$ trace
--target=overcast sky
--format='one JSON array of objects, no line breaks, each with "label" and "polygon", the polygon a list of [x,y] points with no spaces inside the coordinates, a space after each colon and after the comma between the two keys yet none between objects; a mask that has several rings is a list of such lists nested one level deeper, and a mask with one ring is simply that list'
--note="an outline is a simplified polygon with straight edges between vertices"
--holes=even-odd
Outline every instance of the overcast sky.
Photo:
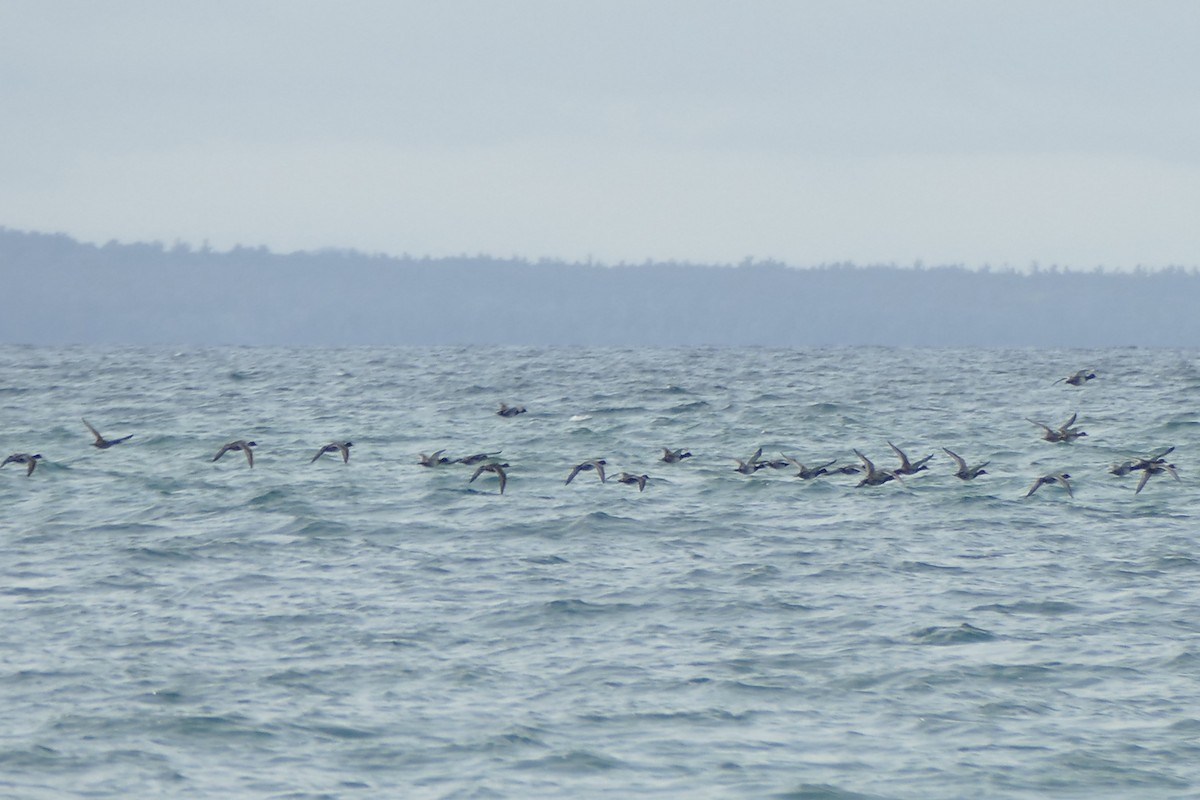
[{"label": "overcast sky", "polygon": [[130,2],[0,0],[0,226],[70,234],[83,239],[265,245],[277,251],[334,247],[420,255],[474,254],[638,262],[648,259],[716,263],[772,258],[800,266],[836,261],[1025,266],[1033,262],[1085,268],[1200,264],[1200,4],[1191,0],[1119,2],[1100,0],[857,2],[651,0],[576,2],[553,0]]}]

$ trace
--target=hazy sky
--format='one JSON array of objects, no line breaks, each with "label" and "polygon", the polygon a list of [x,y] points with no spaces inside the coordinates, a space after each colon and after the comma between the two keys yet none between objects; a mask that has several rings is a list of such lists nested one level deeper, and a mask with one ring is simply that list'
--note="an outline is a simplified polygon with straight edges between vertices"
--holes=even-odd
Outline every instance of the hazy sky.
[{"label": "hazy sky", "polygon": [[0,226],[67,233],[88,240],[208,241],[219,250],[240,243],[286,251],[329,246],[418,255],[476,254],[640,262],[648,258],[716,262],[774,258],[801,266],[830,261],[1092,266],[1200,265],[1200,2],[1098,0],[850,2],[472,0],[320,2],[0,1]]}]

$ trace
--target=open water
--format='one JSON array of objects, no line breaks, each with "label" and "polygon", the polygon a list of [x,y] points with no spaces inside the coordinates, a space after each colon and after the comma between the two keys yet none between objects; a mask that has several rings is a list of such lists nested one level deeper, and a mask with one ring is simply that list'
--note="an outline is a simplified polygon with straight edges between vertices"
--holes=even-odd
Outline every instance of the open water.
[{"label": "open water", "polygon": [[[1200,796],[1199,353],[1132,349],[1114,351],[422,348],[270,349],[41,348],[0,346],[0,453],[39,452],[45,459],[31,477],[11,463],[0,474],[0,796],[25,798],[730,797],[807,798],[1179,798]],[[753,451],[854,464],[853,447],[890,468],[889,438],[915,458],[934,452],[928,472],[862,490],[850,474],[799,481],[792,470],[733,471]],[[1111,476],[1109,464],[1171,445],[1182,482],[1157,475],[1135,496],[1136,476]],[[417,455],[444,448],[450,458],[499,449],[510,466],[507,489],[461,465],[421,468]],[[1052,445],[1026,417],[1057,426],[1074,412],[1087,438]],[[986,476],[962,483],[940,447],[989,464]],[[258,441],[253,469],[238,452],[210,461],[222,443],[241,437]],[[1055,485],[1023,498],[1037,475],[1070,472],[1074,498]],[[350,463],[311,455],[338,437],[354,441]],[[586,472],[563,485],[574,463],[606,457],[609,482]],[[93,450],[83,415],[109,437],[135,435],[109,450]],[[622,470],[651,476],[644,492],[610,479]],[[1085,367],[1099,376],[1080,388],[1053,381]],[[661,447],[689,448],[694,458],[661,464]],[[529,408],[510,420],[494,414],[500,400]]]}]

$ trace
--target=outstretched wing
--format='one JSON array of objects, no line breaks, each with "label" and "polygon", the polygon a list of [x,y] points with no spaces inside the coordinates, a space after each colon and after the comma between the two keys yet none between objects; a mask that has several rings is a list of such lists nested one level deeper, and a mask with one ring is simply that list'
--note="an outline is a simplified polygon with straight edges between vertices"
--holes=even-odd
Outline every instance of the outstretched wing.
[{"label": "outstretched wing", "polygon": [[103,436],[99,433],[97,429],[93,426],[85,419],[81,418],[83,422],[95,438],[97,442],[103,442],[104,440]]},{"label": "outstretched wing", "polygon": [[943,447],[943,451],[953,459],[959,470],[966,471],[967,467],[965,460],[955,453],[947,448]]}]

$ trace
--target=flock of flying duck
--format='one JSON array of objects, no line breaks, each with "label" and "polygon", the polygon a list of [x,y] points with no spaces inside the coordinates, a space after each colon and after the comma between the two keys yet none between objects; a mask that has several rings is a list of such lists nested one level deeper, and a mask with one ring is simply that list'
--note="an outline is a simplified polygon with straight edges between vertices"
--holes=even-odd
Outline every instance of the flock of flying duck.
[{"label": "flock of flying duck", "polygon": [[[784,453],[779,460],[763,460],[761,446],[746,460],[734,458],[736,472],[749,476],[761,469],[798,469],[795,477],[805,480],[833,474],[862,475],[856,487],[880,485],[928,470],[927,464],[935,455],[931,453],[913,462],[899,447],[889,441],[888,445],[901,463],[893,469],[879,469],[863,452],[853,449],[861,464],[837,466],[837,459],[809,466]],[[468,483],[472,483],[487,472],[499,480],[499,494],[504,495],[509,464],[499,458],[501,451],[479,453],[456,459],[446,458],[444,449],[428,454],[420,453],[418,465],[431,468],[457,464],[476,467]],[[1147,456],[1134,457],[1111,467],[1110,473],[1119,477],[1141,471],[1135,493],[1139,494],[1153,475],[1167,474],[1180,482],[1176,465],[1168,463],[1167,456],[1175,450],[1173,445]],[[1076,427],[1077,414],[1073,414],[1066,422],[1056,428],[1034,420],[1026,420],[1043,429],[1042,438],[1049,442],[1071,442],[1088,434]],[[955,477],[967,482],[987,473],[988,460],[973,466],[955,452],[943,447],[956,466]],[[564,482],[567,486],[581,473],[594,471],[601,483],[607,482],[605,458],[596,458],[574,466]],[[1041,486],[1060,485],[1073,497],[1069,473],[1056,473],[1037,477],[1023,497],[1031,497]],[[222,446],[211,459],[214,463],[230,452],[243,452],[250,469],[254,464],[254,441],[236,440]],[[349,460],[352,441],[333,441],[320,447],[309,463],[314,463],[327,453],[339,455],[345,465]],[[33,474],[42,454],[14,453],[0,463],[0,468],[11,463],[26,466],[26,477]],[[93,448],[106,449],[131,439],[133,434],[109,440],[84,418],[84,424],[94,437]],[[619,483],[638,486],[639,492],[644,490],[649,478],[646,474],[620,472],[615,479]],[[1083,370],[1054,382],[1080,386],[1097,377],[1094,372]],[[663,448],[662,463],[677,463],[693,456],[688,450]],[[524,406],[510,406],[502,402],[496,415],[510,419],[527,411]]]}]

